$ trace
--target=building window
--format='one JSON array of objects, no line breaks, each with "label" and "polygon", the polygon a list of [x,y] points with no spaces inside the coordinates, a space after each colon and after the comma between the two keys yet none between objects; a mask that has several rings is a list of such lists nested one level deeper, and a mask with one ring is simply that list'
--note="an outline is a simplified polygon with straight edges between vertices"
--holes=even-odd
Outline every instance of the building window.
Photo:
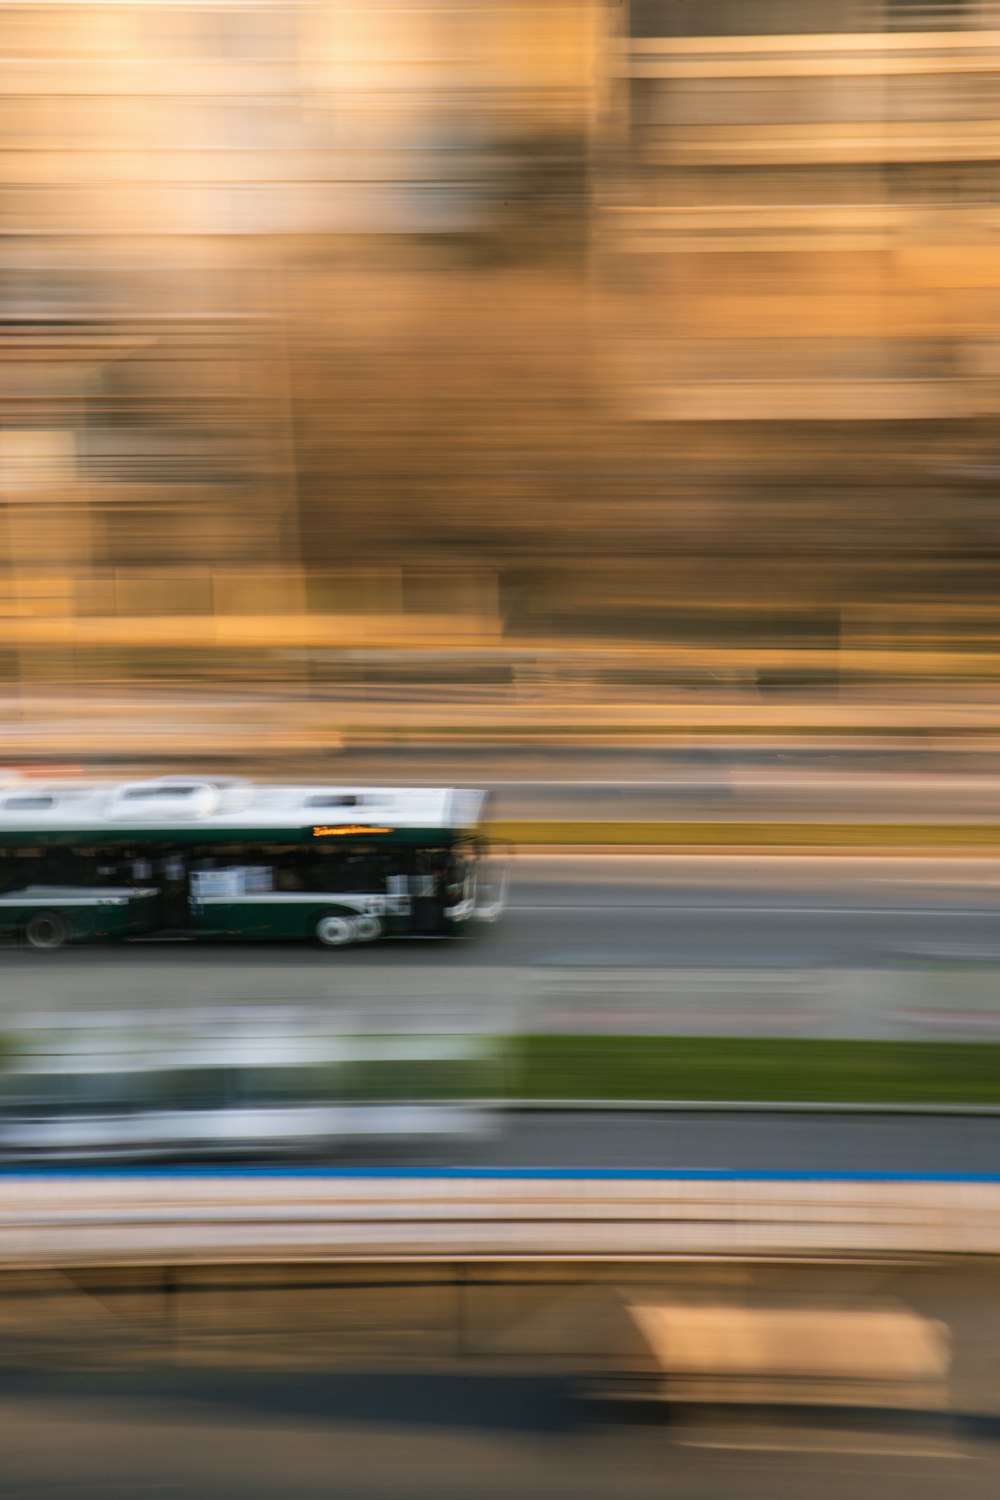
[{"label": "building window", "polygon": [[883,4],[872,6],[886,31],[908,31],[931,32],[968,28],[984,24],[984,7],[979,0],[883,0]]},{"label": "building window", "polygon": [[882,28],[870,18],[878,0],[778,0],[631,0],[629,15],[629,35],[636,39],[691,37],[785,35],[836,33]]}]

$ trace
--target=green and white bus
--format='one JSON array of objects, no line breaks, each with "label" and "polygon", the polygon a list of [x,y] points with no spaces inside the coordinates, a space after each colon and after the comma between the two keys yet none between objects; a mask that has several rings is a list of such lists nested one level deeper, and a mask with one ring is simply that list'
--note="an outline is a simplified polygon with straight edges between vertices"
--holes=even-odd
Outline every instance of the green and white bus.
[{"label": "green and white bus", "polygon": [[491,1037],[470,1035],[352,1035],[283,1015],[275,1020],[238,1011],[202,1016],[180,1027],[170,1016],[117,1014],[109,1028],[106,1017],[49,1017],[46,1028],[12,1034],[0,1068],[0,1162],[64,1161],[115,1162],[136,1159],[326,1154],[353,1142],[425,1146],[441,1140],[480,1140],[492,1134],[498,1121],[487,1100],[498,1097],[503,1077],[503,1052]]},{"label": "green and white bus", "polygon": [[255,785],[235,778],[170,777],[119,784],[13,785],[0,790],[0,936],[48,950],[72,942],[170,935],[196,940],[315,939],[329,947],[345,947],[389,936],[445,936],[465,932],[474,921],[494,921],[503,909],[505,878],[491,863],[483,831],[486,793],[459,789]]}]

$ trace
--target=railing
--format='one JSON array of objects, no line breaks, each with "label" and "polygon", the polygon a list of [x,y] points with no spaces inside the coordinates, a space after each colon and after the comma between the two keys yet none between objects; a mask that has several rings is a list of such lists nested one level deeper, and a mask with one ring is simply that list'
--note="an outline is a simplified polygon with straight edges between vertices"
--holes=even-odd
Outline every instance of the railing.
[{"label": "railing", "polygon": [[276,1169],[228,1171],[12,1172],[0,1178],[0,1266],[152,1264],[214,1261],[394,1259],[608,1259],[730,1256],[852,1257],[879,1255],[1000,1253],[1000,1178],[952,1174],[917,1178],[822,1174],[685,1173],[676,1171]]}]

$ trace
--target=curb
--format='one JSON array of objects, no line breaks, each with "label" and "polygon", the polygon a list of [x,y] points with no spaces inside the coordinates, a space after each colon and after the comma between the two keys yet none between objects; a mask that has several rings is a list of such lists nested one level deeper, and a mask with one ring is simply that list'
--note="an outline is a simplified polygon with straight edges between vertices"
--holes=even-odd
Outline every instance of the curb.
[{"label": "curb", "polygon": [[[1000,841],[994,844],[904,845],[874,844],[870,845],[774,844],[691,843],[655,844],[510,842],[510,853],[516,857],[536,856],[555,857],[583,856],[620,857],[658,857],[669,856],[686,858],[737,857],[759,858],[764,857],[790,858],[859,859],[866,858],[936,860],[995,860],[1000,854]],[[497,842],[500,848],[508,841]]]},{"label": "curb", "polygon": [[480,1106],[514,1114],[579,1113],[762,1113],[867,1115],[871,1114],[947,1116],[1000,1117],[1000,1105],[975,1105],[919,1103],[866,1103],[801,1101],[675,1100],[501,1099],[478,1101]]},{"label": "curb", "polygon": [[672,849],[716,851],[723,847],[732,852],[743,849],[753,853],[816,850],[854,853],[892,849],[912,853],[946,850],[977,851],[994,855],[1000,847],[1000,824],[845,822],[735,820],[640,821],[488,819],[483,828],[489,840],[525,849],[533,847],[596,848],[626,847],[635,852],[655,852]]}]

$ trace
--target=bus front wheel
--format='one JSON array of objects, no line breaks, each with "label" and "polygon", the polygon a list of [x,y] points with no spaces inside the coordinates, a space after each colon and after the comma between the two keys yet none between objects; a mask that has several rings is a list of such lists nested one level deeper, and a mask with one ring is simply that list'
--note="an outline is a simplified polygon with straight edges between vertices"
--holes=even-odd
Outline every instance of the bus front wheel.
[{"label": "bus front wheel", "polygon": [[335,947],[349,946],[359,939],[355,922],[346,917],[329,913],[319,919],[315,929],[316,937],[324,946]]},{"label": "bus front wheel", "polygon": [[29,920],[25,928],[25,936],[28,943],[32,948],[49,950],[59,948],[67,941],[69,934],[66,924],[61,917],[53,913],[38,913]]}]

